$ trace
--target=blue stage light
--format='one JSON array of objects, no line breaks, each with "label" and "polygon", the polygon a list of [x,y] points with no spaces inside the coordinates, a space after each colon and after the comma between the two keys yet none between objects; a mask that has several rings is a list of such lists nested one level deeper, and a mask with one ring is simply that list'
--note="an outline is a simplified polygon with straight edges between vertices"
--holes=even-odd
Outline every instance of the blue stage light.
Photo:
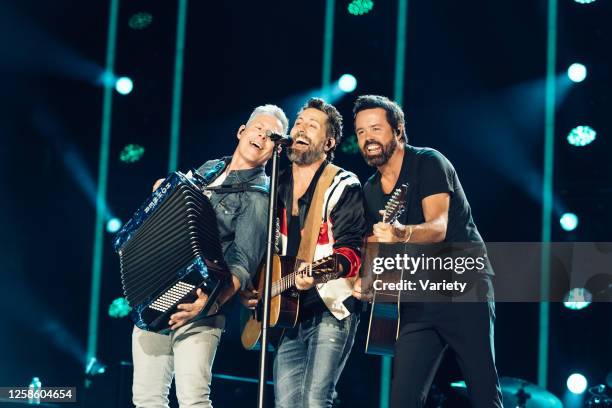
[{"label": "blue stage light", "polygon": [[150,26],[153,20],[153,16],[147,12],[138,12],[131,16],[128,23],[129,27],[135,30],[142,30]]},{"label": "blue stage light", "polygon": [[338,82],[338,86],[340,90],[346,93],[349,93],[355,90],[357,86],[357,81],[355,77],[353,75],[349,74],[345,74],[340,77],[340,78]]},{"label": "blue stage light", "polygon": [[129,144],[124,147],[120,153],[120,160],[125,163],[132,163],[140,160],[143,155],[145,151],[145,148],[139,145],[135,144]]},{"label": "blue stage light", "polygon": [[108,315],[113,318],[122,318],[128,316],[131,310],[128,301],[123,297],[119,297],[114,300],[109,307],[108,311]]},{"label": "blue stage light", "polygon": [[565,213],[561,216],[560,220],[560,224],[564,231],[571,231],[575,229],[577,227],[578,223],[578,217],[573,213]]},{"label": "blue stage light", "polygon": [[373,9],[374,3],[372,0],[353,0],[348,6],[347,8],[350,14],[357,16],[366,14]]},{"label": "blue stage light", "polygon": [[104,364],[95,357],[91,357],[87,363],[86,366],[85,370],[85,374],[88,376],[92,376],[104,374],[106,370],[106,365]]},{"label": "blue stage light", "polygon": [[116,85],[117,79],[113,74],[113,73],[109,71],[105,71],[101,73],[98,81],[101,85],[111,87]]},{"label": "blue stage light", "polygon": [[574,394],[583,394],[586,389],[588,384],[587,380],[583,374],[577,373],[573,373],[568,377],[567,382],[567,389]]},{"label": "blue stage light", "polygon": [[106,227],[107,232],[112,233],[116,233],[122,227],[122,223],[120,219],[116,218],[112,218],[107,222]]},{"label": "blue stage light", "polygon": [[591,304],[592,299],[592,295],[587,289],[583,288],[573,288],[566,295],[563,303],[566,308],[572,310],[579,310],[583,309],[587,307]]},{"label": "blue stage light", "polygon": [[467,389],[467,385],[466,385],[465,381],[461,380],[462,381],[452,382],[450,384],[452,388],[459,389]]},{"label": "blue stage light", "polygon": [[578,63],[574,63],[568,68],[567,73],[570,80],[576,83],[582,82],[587,76],[587,69],[585,65]]},{"label": "blue stage light", "polygon": [[131,92],[133,88],[133,84],[132,80],[128,77],[122,77],[118,78],[115,84],[115,88],[117,92],[123,95],[127,95]]},{"label": "blue stage light", "polygon": [[581,147],[589,144],[596,139],[597,133],[594,129],[588,126],[577,126],[570,131],[567,138],[568,143],[572,145],[577,147]]},{"label": "blue stage light", "polygon": [[589,4],[594,2],[597,0],[573,0],[577,3],[582,4]]}]

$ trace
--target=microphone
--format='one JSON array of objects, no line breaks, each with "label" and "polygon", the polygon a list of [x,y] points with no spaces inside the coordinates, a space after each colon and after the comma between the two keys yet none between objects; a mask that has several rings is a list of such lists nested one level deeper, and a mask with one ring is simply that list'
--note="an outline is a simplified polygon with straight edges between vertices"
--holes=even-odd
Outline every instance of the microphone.
[{"label": "microphone", "polygon": [[266,131],[266,136],[276,144],[281,145],[288,145],[292,144],[293,140],[291,136],[289,135],[284,135],[278,134],[269,130]]}]

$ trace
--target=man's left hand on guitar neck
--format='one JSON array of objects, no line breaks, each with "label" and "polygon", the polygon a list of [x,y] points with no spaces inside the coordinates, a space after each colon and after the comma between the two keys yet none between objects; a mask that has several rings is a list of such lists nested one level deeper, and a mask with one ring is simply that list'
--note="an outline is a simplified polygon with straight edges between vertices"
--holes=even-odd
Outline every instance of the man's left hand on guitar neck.
[{"label": "man's left hand on guitar neck", "polygon": [[295,285],[297,289],[302,290],[307,290],[311,289],[315,285],[313,276],[307,276],[304,274],[296,274],[295,279]]},{"label": "man's left hand on guitar neck", "polygon": [[[450,197],[448,193],[439,193],[427,197],[422,200],[422,206],[425,222],[417,225],[403,225],[397,222],[392,224],[381,222],[374,224],[373,229],[373,234],[378,242],[389,243],[404,243],[408,242],[415,243],[434,243],[444,241],[447,231]],[[384,211],[380,210],[381,215],[384,215]]]},{"label": "man's left hand on guitar neck", "polygon": [[381,222],[373,225],[373,236],[375,239],[368,240],[368,242],[395,243],[404,243],[410,240],[412,233],[413,226],[405,226],[397,223],[393,225]]},{"label": "man's left hand on guitar neck", "polygon": [[[304,273],[296,273],[295,278],[295,285],[297,289],[302,290],[308,290],[315,286],[316,283],[314,277],[308,276]],[[338,253],[334,253],[335,260],[334,262],[337,273],[336,277],[341,277],[345,275],[345,271],[344,264],[348,264],[348,260],[342,255]],[[298,270],[304,272],[310,264],[306,263],[303,263]]]},{"label": "man's left hand on guitar neck", "polygon": [[[413,229],[413,225],[403,225],[396,221],[392,224],[384,222],[379,222],[373,225],[373,235],[366,240],[369,242],[394,243],[404,243],[411,240]],[[382,215],[386,212],[382,210],[378,212]]]}]

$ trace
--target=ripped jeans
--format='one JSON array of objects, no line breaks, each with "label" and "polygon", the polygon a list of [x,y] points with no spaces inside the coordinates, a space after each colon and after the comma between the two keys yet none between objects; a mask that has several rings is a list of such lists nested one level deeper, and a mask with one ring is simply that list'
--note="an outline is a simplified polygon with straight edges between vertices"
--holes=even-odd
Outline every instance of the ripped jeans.
[{"label": "ripped jeans", "polygon": [[273,372],[274,378],[275,404],[276,408],[326,408],[332,406],[336,385],[352,348],[359,319],[359,313],[354,313],[339,322],[335,317],[327,310],[299,323],[296,327],[285,330],[280,340],[274,362]]}]

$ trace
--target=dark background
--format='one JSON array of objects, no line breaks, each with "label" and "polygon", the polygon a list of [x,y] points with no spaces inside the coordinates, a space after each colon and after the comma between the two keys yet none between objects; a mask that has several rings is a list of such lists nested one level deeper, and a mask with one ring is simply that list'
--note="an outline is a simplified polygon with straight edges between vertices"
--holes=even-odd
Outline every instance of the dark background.
[{"label": "dark background", "polygon": [[[82,386],[87,332],[103,88],[97,82],[105,63],[109,1],[0,2],[0,71],[3,81],[0,102],[0,306],[0,386],[26,386],[34,375],[41,377],[44,386]],[[404,98],[407,132],[412,145],[433,147],[444,153],[457,169],[482,235],[489,241],[540,241],[546,59],[547,2],[543,0],[475,1],[409,1]],[[274,103],[284,108],[291,121],[306,95],[321,86],[324,1],[279,1],[190,2],[187,27],[179,165],[184,170],[233,151],[236,131],[257,104]],[[612,190],[610,119],[612,4],[603,0],[587,5],[559,0],[557,72],[559,76],[556,118],[553,241],[610,241]],[[110,210],[125,222],[148,194],[154,180],[167,174],[177,9],[177,1],[121,1],[119,19],[115,73],[132,77],[135,89],[127,96],[114,93],[107,202]],[[345,138],[353,134],[351,107],[358,94],[372,93],[393,96],[397,2],[377,0],[371,13],[358,17],[346,13],[347,0],[336,0],[332,78],[336,80],[344,72],[357,77],[358,89],[335,102],[345,119]],[[574,371],[583,372],[592,384],[601,383],[612,366],[610,304],[594,304],[581,311],[571,311],[556,303],[551,304],[549,389],[562,398],[567,376]],[[537,381],[538,304],[497,304],[496,345],[499,374]],[[119,361],[130,361],[130,320],[113,320],[107,314],[109,302],[122,295],[117,261],[106,232],[99,322],[98,357],[110,367],[94,388],[118,383]],[[380,358],[363,354],[366,324],[361,325],[353,352],[338,386],[340,406],[378,406]],[[255,378],[258,354],[241,350],[234,324],[230,324],[215,362],[214,372]],[[213,399],[217,406],[254,406],[255,385],[213,380]],[[585,123],[598,130],[597,141],[581,149],[571,146],[564,140],[570,128]],[[358,156],[338,150],[336,162],[366,179],[372,172]],[[586,82],[569,85],[564,72],[573,61],[583,62],[590,71]],[[142,160],[128,165],[118,160],[122,148],[132,142],[146,148]],[[557,219],[566,209],[579,215],[580,224],[573,233],[562,232]],[[436,380],[442,388],[461,377],[451,358]],[[132,30],[127,23],[135,12],[149,12],[153,23],[143,30]]]}]

